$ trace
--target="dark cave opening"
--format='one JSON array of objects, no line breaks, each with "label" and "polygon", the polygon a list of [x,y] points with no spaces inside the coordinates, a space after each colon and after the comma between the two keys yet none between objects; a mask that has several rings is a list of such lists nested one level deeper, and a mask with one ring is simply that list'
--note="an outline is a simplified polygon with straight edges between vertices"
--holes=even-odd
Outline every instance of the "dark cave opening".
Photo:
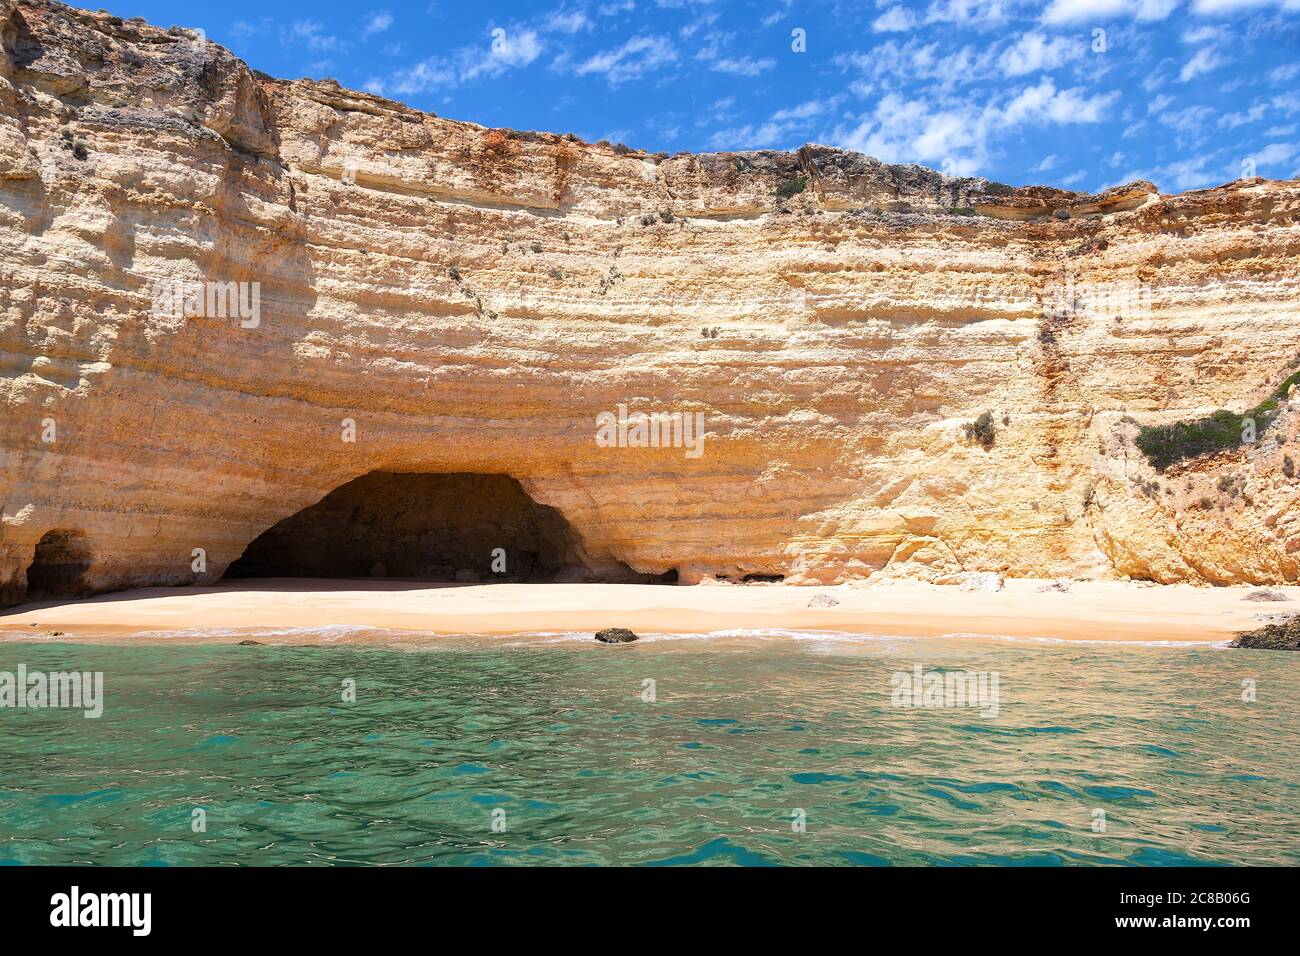
[{"label": "dark cave opening", "polygon": [[91,551],[83,533],[74,530],[56,529],[44,534],[36,544],[33,559],[26,572],[27,589],[26,596],[28,600],[39,600],[51,598],[82,597],[92,593],[86,582],[86,575],[91,563]]},{"label": "dark cave opening", "polygon": [[532,501],[515,478],[501,474],[372,472],[344,484],[316,503],[283,520],[256,538],[227,570],[225,577],[385,578],[439,582],[507,582],[600,581],[669,583],[676,575],[645,576],[622,564],[593,573],[583,562],[580,538],[558,510]]}]

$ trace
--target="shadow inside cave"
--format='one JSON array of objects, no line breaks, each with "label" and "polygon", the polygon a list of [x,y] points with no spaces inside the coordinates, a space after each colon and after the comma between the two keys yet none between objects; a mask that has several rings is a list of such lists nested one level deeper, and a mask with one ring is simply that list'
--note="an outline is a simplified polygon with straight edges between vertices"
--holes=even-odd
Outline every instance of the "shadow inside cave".
[{"label": "shadow inside cave", "polygon": [[26,600],[33,601],[66,598],[80,598],[92,593],[86,582],[86,574],[91,564],[91,551],[84,535],[75,530],[55,529],[41,536],[35,547],[33,559],[26,572]]},{"label": "shadow inside cave", "polygon": [[252,578],[380,578],[427,582],[520,582],[589,581],[631,583],[671,583],[677,575],[644,575],[619,562],[604,562],[597,571],[589,567],[578,535],[559,511],[531,500],[517,480],[507,475],[458,473],[438,474],[377,471],[361,476],[337,488],[320,501],[284,519],[256,538],[227,570],[223,581]]}]

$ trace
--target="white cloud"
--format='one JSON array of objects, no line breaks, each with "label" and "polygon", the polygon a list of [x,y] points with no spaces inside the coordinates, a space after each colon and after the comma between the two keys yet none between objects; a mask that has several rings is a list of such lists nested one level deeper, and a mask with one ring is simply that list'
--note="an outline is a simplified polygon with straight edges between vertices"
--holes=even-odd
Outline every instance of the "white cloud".
[{"label": "white cloud", "polygon": [[450,63],[440,58],[430,58],[411,67],[396,71],[386,80],[371,80],[366,87],[368,91],[380,95],[386,95],[390,92],[399,96],[414,96],[428,91],[450,88],[458,85],[459,79],[457,71]]},{"label": "white cloud", "polygon": [[1100,120],[1105,110],[1117,98],[1118,93],[1088,96],[1081,87],[1057,91],[1051,79],[1045,78],[1035,86],[1026,88],[1018,94],[1007,104],[996,124],[1002,126],[1013,126],[1032,121],[1049,121],[1059,124],[1082,123],[1094,123]]},{"label": "white cloud", "polygon": [[835,98],[830,101],[816,100],[810,100],[788,109],[780,110],[773,114],[772,119],[779,122],[797,119],[807,119],[823,114],[833,108],[839,98]]},{"label": "white cloud", "polygon": [[737,58],[724,58],[716,60],[708,67],[713,71],[736,75],[754,77],[774,67],[776,62],[773,58],[754,59],[749,57],[739,57]]},{"label": "white cloud", "polygon": [[760,124],[750,124],[718,131],[710,137],[710,144],[717,149],[746,149],[796,147],[812,120],[833,110],[843,97],[838,96],[827,100],[812,100],[775,112],[768,121]]},{"label": "white cloud", "polygon": [[1266,7],[1279,6],[1286,10],[1295,10],[1300,9],[1300,4],[1295,0],[1192,0],[1192,8],[1195,13],[1206,15],[1219,15],[1235,13],[1239,11],[1258,9]]},{"label": "white cloud", "polygon": [[990,28],[1005,22],[1008,18],[1008,6],[1015,6],[1015,0],[932,0],[925,15],[925,23],[954,23],[975,28]]},{"label": "white cloud", "polygon": [[542,20],[542,28],[549,32],[575,34],[581,31],[592,29],[593,23],[583,10],[568,10],[564,8],[560,8],[547,13]]},{"label": "white cloud", "polygon": [[863,116],[855,127],[836,129],[832,135],[843,146],[866,153],[888,162],[921,162],[943,165],[955,175],[971,175],[989,162],[995,138],[1018,127],[1093,123],[1099,121],[1119,93],[1089,95],[1081,88],[1058,90],[1050,78],[1044,78],[1037,85],[1026,87],[1002,102],[992,101],[979,110],[956,98],[936,108],[929,98],[907,99],[896,93],[885,94],[872,114]]},{"label": "white cloud", "polygon": [[1255,103],[1247,110],[1221,115],[1218,120],[1218,127],[1226,129],[1234,129],[1240,126],[1259,121],[1266,115],[1268,107],[1266,103]]},{"label": "white cloud", "polygon": [[1297,144],[1289,143],[1273,143],[1251,154],[1250,158],[1253,158],[1258,166],[1273,165],[1287,165],[1297,154]]},{"label": "white cloud", "polygon": [[1147,109],[1148,115],[1163,113],[1174,101],[1174,97],[1166,94],[1159,94],[1149,103]]},{"label": "white cloud", "polygon": [[599,74],[605,76],[610,85],[618,85],[677,61],[678,55],[670,42],[663,37],[643,35],[629,39],[621,46],[596,54],[576,67],[574,71],[577,75]]},{"label": "white cloud", "polygon": [[[683,38],[689,38],[704,29],[710,27],[716,22],[719,17],[718,13],[715,12],[698,16],[689,23],[681,27],[678,31],[679,36]],[[716,33],[712,36],[718,37]],[[715,38],[714,43],[718,42]]]},{"label": "white cloud", "polygon": [[1050,170],[1057,165],[1059,158],[1056,154],[1051,154],[1044,158],[1035,168],[1035,172],[1045,172]]},{"label": "white cloud", "polygon": [[1228,31],[1221,26],[1206,24],[1186,31],[1182,36],[1183,42],[1192,45],[1209,42],[1215,42],[1225,39],[1228,35]]},{"label": "white cloud", "polygon": [[413,96],[432,91],[451,89],[481,77],[496,78],[510,70],[530,66],[540,55],[544,47],[537,33],[532,30],[500,28],[502,32],[494,36],[486,46],[464,47],[447,56],[430,57],[409,67],[394,71],[386,79],[372,78],[364,85],[367,91],[380,95]]},{"label": "white cloud", "polygon": [[239,40],[245,40],[262,33],[265,22],[259,26],[255,26],[245,21],[238,21],[231,25],[230,30],[231,35]]},{"label": "white cloud", "polygon": [[1300,60],[1274,68],[1268,75],[1270,83],[1278,84],[1290,81],[1300,74]]},{"label": "white cloud", "polygon": [[1158,171],[1172,180],[1175,187],[1181,190],[1201,188],[1221,184],[1223,177],[1220,173],[1206,169],[1212,158],[1208,156],[1199,156],[1171,163],[1163,167]]},{"label": "white cloud", "polygon": [[1008,77],[1015,77],[1034,72],[1053,70],[1082,55],[1083,46],[1075,40],[1064,37],[1054,37],[1050,39],[1039,33],[1031,33],[1023,35],[1018,42],[1004,51],[999,61],[1003,74]]},{"label": "white cloud", "polygon": [[1078,23],[1082,21],[1132,16],[1139,20],[1154,21],[1166,19],[1181,0],[1092,0],[1053,0],[1041,16],[1044,23],[1055,25]]},{"label": "white cloud", "polygon": [[914,16],[901,6],[894,6],[878,17],[872,22],[872,27],[875,32],[903,32],[911,30],[916,24]]},{"label": "white cloud", "polygon": [[504,30],[495,35],[489,44],[486,52],[479,50],[462,54],[461,81],[470,80],[482,75],[497,76],[511,68],[529,66],[542,52],[542,45],[537,33],[531,30]]},{"label": "white cloud", "polygon": [[1187,82],[1199,75],[1211,72],[1226,62],[1224,58],[1212,47],[1206,47],[1199,50],[1183,67],[1180,73],[1180,81]]},{"label": "white cloud", "polygon": [[313,51],[331,51],[340,48],[340,42],[336,36],[323,33],[324,27],[319,21],[311,20],[302,20],[293,22],[288,31],[287,38],[289,42],[303,42]]},{"label": "white cloud", "polygon": [[842,69],[857,69],[887,88],[895,86],[901,77],[914,81],[932,80],[947,88],[981,79],[992,78],[999,75],[997,63],[998,49],[990,44],[976,49],[969,45],[946,55],[940,55],[938,42],[925,42],[913,37],[903,44],[891,39],[867,51],[836,55],[832,61]]},{"label": "white cloud", "polygon": [[363,28],[363,35],[369,36],[384,32],[389,29],[394,21],[393,15],[386,11],[378,11],[370,13]]},{"label": "white cloud", "polygon": [[1214,110],[1207,106],[1201,105],[1194,105],[1175,111],[1164,111],[1156,117],[1161,123],[1170,127],[1181,133],[1190,135],[1197,138],[1204,133],[1207,126],[1214,114]]}]

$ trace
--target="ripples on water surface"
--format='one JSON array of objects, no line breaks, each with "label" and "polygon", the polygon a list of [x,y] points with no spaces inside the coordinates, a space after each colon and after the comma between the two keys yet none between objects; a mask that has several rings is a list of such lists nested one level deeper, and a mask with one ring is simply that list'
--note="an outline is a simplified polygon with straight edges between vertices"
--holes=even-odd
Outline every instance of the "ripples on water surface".
[{"label": "ripples on water surface", "polygon": [[[963,638],[867,641],[771,640],[724,648],[699,639],[610,648],[544,638],[532,641],[449,640],[416,650],[331,647],[0,645],[0,669],[104,671],[107,709],[98,721],[74,711],[0,711],[0,862],[135,864],[965,864],[969,863],[1294,864],[1300,861],[1300,705],[1293,684],[1300,655],[1205,648],[1050,644]],[[890,674],[914,665],[999,672],[1002,707],[994,720],[969,709],[908,710],[890,707]],[[194,807],[206,808],[207,833],[190,832]],[[342,681],[357,681],[357,703],[341,703]],[[1240,700],[1245,678],[1257,681],[1257,703]],[[806,810],[806,833],[792,832],[791,813]],[[646,678],[656,681],[657,702],[641,702]],[[495,809],[505,810],[506,833],[491,830]],[[1105,810],[1106,833],[1092,831],[1097,809]]]}]

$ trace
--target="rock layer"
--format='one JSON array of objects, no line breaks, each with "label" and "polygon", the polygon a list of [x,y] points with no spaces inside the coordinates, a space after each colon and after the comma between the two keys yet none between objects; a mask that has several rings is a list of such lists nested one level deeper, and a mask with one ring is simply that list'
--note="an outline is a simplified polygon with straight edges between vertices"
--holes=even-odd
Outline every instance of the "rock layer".
[{"label": "rock layer", "polygon": [[[1157,474],[1132,444],[1138,426],[1252,407],[1296,367],[1300,183],[1254,180],[1169,197],[1140,182],[1098,195],[959,179],[812,144],[796,152],[656,156],[556,135],[493,129],[444,119],[327,82],[271,80],[196,34],[32,0],[0,0],[0,450],[0,600],[21,601],[39,541],[77,541],[81,590],[214,581],[265,530],[369,472],[503,474],[567,521],[591,576],[626,566],[643,575],[677,571],[681,581],[764,579],[828,583],[885,575],[956,581],[962,574],[1271,583],[1300,577],[1290,406],[1254,443]],[[600,447],[597,416],[635,412],[704,413],[705,442],[698,458],[681,447]],[[256,321],[160,308],[160,280],[245,284],[259,293]]]}]

